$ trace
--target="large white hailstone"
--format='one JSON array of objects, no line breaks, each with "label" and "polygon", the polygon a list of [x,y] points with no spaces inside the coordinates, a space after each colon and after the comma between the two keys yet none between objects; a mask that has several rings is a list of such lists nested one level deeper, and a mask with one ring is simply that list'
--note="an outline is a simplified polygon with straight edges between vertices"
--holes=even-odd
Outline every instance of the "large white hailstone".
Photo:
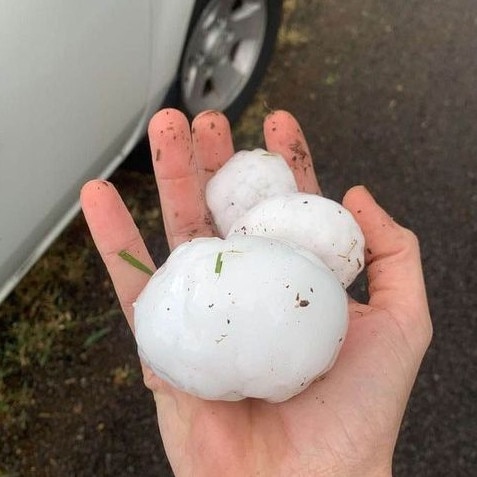
[{"label": "large white hailstone", "polygon": [[297,191],[297,186],[292,172],[281,155],[268,152],[259,148],[252,151],[240,151],[233,155],[208,182],[206,188],[206,200],[220,234],[223,238],[229,231],[231,224],[257,203],[267,198],[279,195]]},{"label": "large white hailstone", "polygon": [[346,288],[351,284],[364,267],[364,253],[365,239],[359,226],[350,212],[340,204],[334,201],[318,195],[302,193],[295,193],[275,197],[262,201],[231,225],[229,235],[238,233],[263,236],[290,241],[308,249],[318,256],[336,275],[341,283]]},{"label": "large white hailstone", "polygon": [[139,354],[157,375],[179,389],[205,399],[236,401],[247,397],[260,398],[272,402],[281,402],[301,392],[317,377],[328,370],[334,362],[346,333],[348,321],[346,293],[337,279],[319,259],[307,250],[278,240],[253,236],[236,235],[224,240],[217,238],[199,238],[183,244],[173,251],[164,266],[155,273],[135,304],[135,330]]}]

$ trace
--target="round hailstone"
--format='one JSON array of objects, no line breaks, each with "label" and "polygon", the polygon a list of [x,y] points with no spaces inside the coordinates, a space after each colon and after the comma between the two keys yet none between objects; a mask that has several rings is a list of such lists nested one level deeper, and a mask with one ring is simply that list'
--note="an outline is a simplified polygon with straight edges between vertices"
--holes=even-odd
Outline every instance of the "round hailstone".
[{"label": "round hailstone", "polygon": [[303,391],[314,379],[328,370],[334,362],[346,333],[348,321],[346,293],[336,278],[318,258],[305,249],[269,238],[236,235],[224,240],[217,238],[199,238],[183,244],[173,251],[166,263],[155,273],[135,304],[135,330],[139,353],[155,374],[181,390],[205,399],[234,401],[249,397],[265,399],[271,402],[283,401]]},{"label": "round hailstone", "polygon": [[208,182],[206,188],[206,200],[220,234],[223,238],[227,234],[232,223],[240,217],[252,207],[264,199],[278,195],[297,191],[297,186],[292,172],[281,155],[268,152],[262,149],[256,149],[252,151],[241,151],[234,154]]},{"label": "round hailstone", "polygon": [[364,267],[364,251],[365,241],[361,230],[351,213],[340,204],[334,201],[318,195],[299,193],[295,193],[275,197],[262,201],[240,218],[231,226],[229,234],[242,234],[264,236],[284,240],[295,243],[310,250],[316,255],[335,273],[342,285],[346,288],[351,284]]}]

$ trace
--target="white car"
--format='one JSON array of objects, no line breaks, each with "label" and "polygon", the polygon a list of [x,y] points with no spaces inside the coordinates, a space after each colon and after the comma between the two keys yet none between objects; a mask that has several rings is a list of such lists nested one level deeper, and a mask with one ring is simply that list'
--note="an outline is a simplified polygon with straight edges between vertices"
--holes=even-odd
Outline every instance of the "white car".
[{"label": "white car", "polygon": [[220,109],[235,119],[251,97],[262,76],[274,45],[281,15],[282,0],[0,0],[0,300],[1,302],[79,210],[78,198],[80,186],[90,178],[109,176],[143,137],[150,117],[164,104],[180,107],[191,116],[204,109]]}]

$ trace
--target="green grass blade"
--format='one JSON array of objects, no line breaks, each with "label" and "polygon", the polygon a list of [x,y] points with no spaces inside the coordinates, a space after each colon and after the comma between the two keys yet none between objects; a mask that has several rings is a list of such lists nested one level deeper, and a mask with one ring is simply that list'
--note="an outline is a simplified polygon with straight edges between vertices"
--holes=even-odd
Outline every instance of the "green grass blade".
[{"label": "green grass blade", "polygon": [[118,255],[134,267],[143,272],[151,276],[155,273],[151,270],[151,269],[134,257],[128,252],[124,250],[118,253]]}]

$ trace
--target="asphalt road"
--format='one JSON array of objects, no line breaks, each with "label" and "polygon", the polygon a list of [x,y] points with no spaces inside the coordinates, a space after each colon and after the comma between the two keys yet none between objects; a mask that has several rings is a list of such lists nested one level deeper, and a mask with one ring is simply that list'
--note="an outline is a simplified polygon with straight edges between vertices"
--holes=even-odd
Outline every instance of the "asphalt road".
[{"label": "asphalt road", "polygon": [[339,200],[347,188],[357,183],[364,183],[397,220],[416,231],[420,239],[435,336],[417,380],[404,421],[395,457],[394,476],[477,476],[477,332],[477,280],[475,274],[477,262],[477,2],[473,0],[339,0],[299,1],[290,21],[296,39],[276,56],[263,90],[269,107],[289,110],[298,117],[307,136],[325,194]]}]

